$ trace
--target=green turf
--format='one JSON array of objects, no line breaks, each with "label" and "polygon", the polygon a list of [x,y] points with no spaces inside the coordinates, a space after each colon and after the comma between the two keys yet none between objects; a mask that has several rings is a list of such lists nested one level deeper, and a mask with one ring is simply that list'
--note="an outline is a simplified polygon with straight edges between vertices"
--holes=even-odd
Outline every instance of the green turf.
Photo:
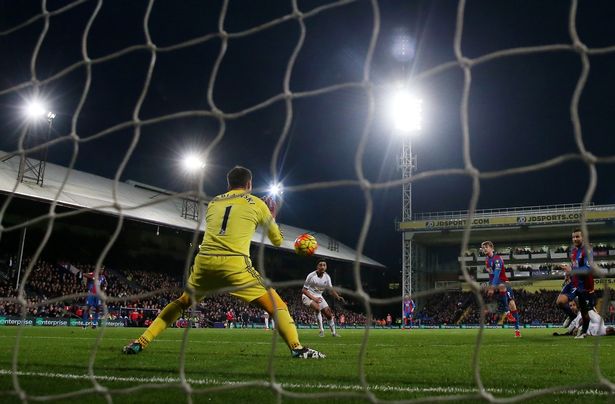
[{"label": "green turf", "polygon": [[[380,400],[399,400],[434,396],[475,394],[476,386],[471,365],[478,330],[370,330],[363,370],[372,394]],[[553,330],[543,329],[524,330],[522,339],[513,338],[511,330],[486,330],[480,357],[481,377],[485,387],[498,397],[508,397],[541,388],[597,382],[593,369],[593,350],[595,339],[576,340],[549,336]],[[268,369],[271,351],[272,333],[264,330],[206,330],[190,330],[188,347],[185,353],[185,375],[194,391],[193,402],[275,402],[278,394],[267,383],[272,381]],[[140,333],[140,329],[108,329],[97,352],[93,370],[99,384],[110,391],[114,402],[141,402],[145,403],[186,402],[186,393],[179,385],[180,347],[183,330],[169,329],[144,352],[133,357],[121,354],[122,345]],[[291,360],[288,350],[279,338],[272,362],[276,382],[288,393],[331,393],[317,402],[362,402],[359,357],[364,330],[342,330],[342,338],[318,338],[316,330],[300,330],[300,337],[304,344],[323,351],[328,357],[323,360]],[[19,351],[19,383],[29,396],[57,395],[92,388],[92,382],[87,378],[89,358],[99,331],[73,328],[24,328]],[[0,334],[0,402],[20,402],[15,395],[10,372],[17,328],[2,327]],[[605,395],[604,391],[585,388],[575,394],[561,393],[542,397],[531,402],[614,402],[615,395]],[[603,376],[615,382],[615,338],[606,337],[601,339],[599,355]],[[89,393],[81,396],[61,399],[55,402],[107,402],[102,394]],[[303,397],[285,395],[281,398],[283,402],[305,401]],[[234,385],[233,382],[260,382],[262,387]],[[142,385],[139,391],[128,394],[123,390]]]}]

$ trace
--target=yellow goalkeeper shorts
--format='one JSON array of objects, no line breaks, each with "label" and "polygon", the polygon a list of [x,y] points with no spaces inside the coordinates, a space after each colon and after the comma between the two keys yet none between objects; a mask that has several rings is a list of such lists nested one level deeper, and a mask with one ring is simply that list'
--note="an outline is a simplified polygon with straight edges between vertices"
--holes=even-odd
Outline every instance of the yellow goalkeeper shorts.
[{"label": "yellow goalkeeper shorts", "polygon": [[250,302],[264,295],[267,291],[264,285],[262,278],[252,265],[251,261],[248,257],[242,256],[233,256],[207,255],[197,254],[194,261],[191,274],[188,280],[188,285],[195,289],[196,299],[199,300],[206,294],[219,290],[233,288],[229,293],[247,302]]}]

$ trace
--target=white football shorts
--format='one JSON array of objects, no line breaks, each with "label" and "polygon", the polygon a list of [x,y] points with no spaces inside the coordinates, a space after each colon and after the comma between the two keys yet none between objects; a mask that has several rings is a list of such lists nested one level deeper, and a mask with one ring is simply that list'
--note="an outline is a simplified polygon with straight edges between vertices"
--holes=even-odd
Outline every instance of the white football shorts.
[{"label": "white football shorts", "polygon": [[[310,306],[313,301],[304,294],[302,296],[302,301],[305,306]],[[325,299],[321,296],[322,301],[321,301],[319,305],[319,309],[322,310],[325,308],[329,307],[329,306]]]}]

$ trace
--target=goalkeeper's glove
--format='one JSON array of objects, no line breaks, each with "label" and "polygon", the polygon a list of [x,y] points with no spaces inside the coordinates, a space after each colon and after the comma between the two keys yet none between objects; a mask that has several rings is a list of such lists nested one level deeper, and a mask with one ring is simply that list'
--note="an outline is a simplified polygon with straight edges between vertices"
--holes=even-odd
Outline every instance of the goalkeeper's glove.
[{"label": "goalkeeper's glove", "polygon": [[275,218],[277,213],[277,203],[274,196],[265,196],[263,199],[270,211],[273,217]]}]

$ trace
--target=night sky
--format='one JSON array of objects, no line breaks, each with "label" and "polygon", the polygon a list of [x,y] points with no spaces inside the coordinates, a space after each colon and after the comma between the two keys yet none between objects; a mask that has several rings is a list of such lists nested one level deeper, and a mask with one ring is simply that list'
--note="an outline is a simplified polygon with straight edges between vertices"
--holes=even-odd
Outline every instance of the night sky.
[{"label": "night sky", "polygon": [[[570,101],[582,67],[578,53],[566,51],[502,58],[473,67],[469,109],[471,159],[481,172],[533,164],[577,150],[570,118]],[[369,78],[376,86],[376,109],[363,162],[364,175],[372,182],[384,182],[402,177],[397,165],[402,140],[394,135],[386,113],[385,87],[455,59],[453,47],[457,2],[443,1],[379,1],[381,28]],[[365,123],[368,100],[364,89],[354,88],[293,100],[293,122],[276,165],[285,185],[356,178],[354,158]],[[306,39],[296,61],[289,85],[294,93],[347,82],[360,82],[373,25],[372,3],[358,1],[306,18]],[[300,33],[297,19],[290,20],[242,38],[231,39],[213,89],[215,104],[224,112],[238,112],[282,92],[286,66]],[[512,47],[571,43],[568,28],[568,1],[467,1],[461,50],[469,58]],[[204,187],[209,196],[225,191],[225,173],[237,163],[253,169],[256,186],[265,186],[271,177],[270,163],[287,114],[283,100],[227,123],[223,140],[209,153]],[[188,186],[177,164],[184,150],[209,147],[219,129],[218,120],[207,117],[190,117],[146,126],[120,180],[130,179],[181,192]],[[463,81],[463,71],[458,66],[412,84],[424,99],[424,128],[413,142],[419,173],[441,168],[463,168],[462,139],[459,111]],[[188,110],[208,110],[207,85],[222,41],[215,39],[171,52],[158,52],[151,84],[139,116],[143,119]],[[92,67],[92,85],[76,126],[81,140],[131,118],[150,63],[151,52],[141,49]],[[482,181],[478,209],[581,202],[588,184],[588,167],[578,159],[540,172]],[[324,232],[349,245],[356,246],[366,203],[358,187],[345,188],[286,193],[279,222]],[[597,156],[615,156],[615,53],[590,56],[591,72],[581,98],[580,111],[585,147]],[[154,4],[149,25],[153,42],[160,48],[216,32],[221,1],[159,1]],[[93,60],[145,41],[143,22],[147,1],[105,1],[88,35],[88,53]],[[37,77],[42,80],[81,60],[81,41],[86,24],[98,2],[88,1],[52,18],[36,63]],[[374,214],[365,253],[395,271],[401,267],[401,242],[393,222],[401,216],[401,187],[374,191]],[[29,80],[32,54],[44,24],[42,18],[26,27],[0,37],[0,92]],[[413,185],[413,211],[467,210],[472,184],[468,177],[435,177]],[[131,127],[79,145],[78,169],[113,179],[134,134]],[[87,78],[83,66],[39,88],[56,115],[53,138],[67,135]],[[580,38],[589,48],[615,46],[615,1],[580,1],[576,25]],[[245,30],[291,13],[291,1],[230,1],[224,28],[229,33]],[[21,108],[33,88],[26,88],[0,95],[0,149],[15,150],[23,119]],[[0,29],[2,33],[41,12],[40,1],[0,1]],[[600,204],[615,203],[615,165],[598,165],[599,184],[592,201]],[[66,166],[73,147],[68,141],[51,147],[48,160]],[[304,13],[328,1],[298,1],[299,7]],[[404,54],[395,51],[398,38],[407,38],[409,46]],[[49,11],[66,6],[70,1],[47,1]]]}]

